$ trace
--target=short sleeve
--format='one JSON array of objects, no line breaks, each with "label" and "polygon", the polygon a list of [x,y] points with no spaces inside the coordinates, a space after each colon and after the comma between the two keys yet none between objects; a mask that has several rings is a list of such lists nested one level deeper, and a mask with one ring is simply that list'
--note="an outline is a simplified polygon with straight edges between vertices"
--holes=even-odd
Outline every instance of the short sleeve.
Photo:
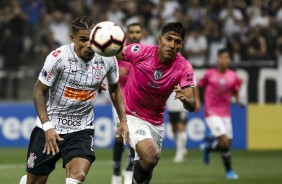
[{"label": "short sleeve", "polygon": [[46,59],[43,67],[39,75],[38,79],[44,84],[48,86],[52,86],[61,69],[63,64],[61,63],[63,62],[62,55],[60,50],[55,50],[48,55]]},{"label": "short sleeve", "polygon": [[133,64],[134,62],[138,60],[138,59],[142,53],[142,49],[143,51],[145,46],[140,44],[132,44],[127,46],[123,49],[123,53],[124,59],[125,61],[130,62]]},{"label": "short sleeve", "polygon": [[181,75],[181,79],[179,84],[181,88],[189,87],[193,87],[195,86],[194,81],[194,74],[192,66],[189,62],[185,61],[187,62],[187,66],[186,64],[184,68],[183,66],[183,70]]},{"label": "short sleeve", "polygon": [[117,57],[108,57],[107,60],[109,61],[107,61],[109,64],[109,69],[107,73],[107,80],[109,84],[114,84],[118,82],[119,77],[118,66],[118,62],[116,58]]}]

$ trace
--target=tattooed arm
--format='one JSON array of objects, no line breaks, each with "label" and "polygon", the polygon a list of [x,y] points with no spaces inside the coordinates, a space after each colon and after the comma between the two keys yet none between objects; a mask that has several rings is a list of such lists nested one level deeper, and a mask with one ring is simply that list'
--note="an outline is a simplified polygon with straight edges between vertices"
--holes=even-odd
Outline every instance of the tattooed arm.
[{"label": "tattooed arm", "polygon": [[[43,126],[45,123],[50,121],[48,117],[46,104],[45,97],[45,96],[48,91],[50,87],[45,85],[39,80],[37,80],[33,92],[33,99],[34,105],[36,109],[38,116]],[[43,152],[45,152],[48,154],[50,154],[50,152],[54,155],[59,152],[59,149],[56,141],[59,140],[59,141],[63,140],[56,132],[54,129],[55,128],[51,128],[45,131],[45,146]]]},{"label": "tattooed arm", "polygon": [[116,110],[120,121],[117,132],[116,136],[119,137],[123,133],[124,145],[129,136],[127,124],[126,119],[125,109],[124,104],[123,95],[118,82],[112,85],[109,85],[109,91],[111,99]]}]

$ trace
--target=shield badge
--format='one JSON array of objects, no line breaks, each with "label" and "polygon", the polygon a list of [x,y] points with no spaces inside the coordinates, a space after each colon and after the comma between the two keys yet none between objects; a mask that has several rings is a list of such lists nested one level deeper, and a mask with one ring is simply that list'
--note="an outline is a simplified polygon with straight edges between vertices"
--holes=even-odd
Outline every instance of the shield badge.
[{"label": "shield badge", "polygon": [[103,67],[98,64],[95,66],[97,67],[93,66],[94,72],[94,77],[98,80],[102,79],[103,75]]},{"label": "shield badge", "polygon": [[154,79],[157,80],[158,80],[162,77],[163,73],[162,72],[158,70],[154,70]]}]

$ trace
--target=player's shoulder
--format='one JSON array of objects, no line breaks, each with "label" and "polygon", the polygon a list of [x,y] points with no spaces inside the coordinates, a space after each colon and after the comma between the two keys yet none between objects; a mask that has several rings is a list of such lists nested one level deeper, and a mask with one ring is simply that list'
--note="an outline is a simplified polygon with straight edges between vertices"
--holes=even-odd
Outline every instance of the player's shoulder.
[{"label": "player's shoulder", "polygon": [[151,53],[155,52],[155,51],[157,48],[157,46],[152,45],[148,45],[140,43],[135,43],[131,44],[125,47],[127,48],[129,52],[138,54],[139,52],[140,54],[143,53],[141,54],[146,53]]},{"label": "player's shoulder", "polygon": [[65,45],[61,46],[54,50],[50,52],[48,56],[46,57],[50,59],[57,60],[58,58],[62,58],[60,59],[67,57],[69,55],[73,55],[74,53],[73,45],[71,44],[67,44],[69,45]]},{"label": "player's shoulder", "polygon": [[180,54],[178,52],[175,58],[175,62],[181,64],[179,65],[183,68],[192,68],[192,66],[190,62],[188,61],[190,60],[188,60]]},{"label": "player's shoulder", "polygon": [[190,63],[189,60],[188,60],[183,56],[179,53],[178,52],[175,59],[179,62],[188,63]]}]

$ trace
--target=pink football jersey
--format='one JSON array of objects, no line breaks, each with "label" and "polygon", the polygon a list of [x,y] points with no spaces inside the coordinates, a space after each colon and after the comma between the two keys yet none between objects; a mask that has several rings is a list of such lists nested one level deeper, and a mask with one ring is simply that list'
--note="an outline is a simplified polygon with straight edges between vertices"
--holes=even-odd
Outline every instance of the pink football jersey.
[{"label": "pink football jersey", "polygon": [[136,116],[155,125],[159,125],[163,124],[163,117],[167,99],[172,92],[175,86],[179,84],[181,88],[190,87],[194,86],[193,68],[189,62],[179,54],[177,54],[174,60],[169,64],[159,64],[157,52],[158,48],[157,46],[150,46],[142,44],[133,44],[126,47],[123,52],[125,60],[132,64],[131,70],[127,81],[125,89],[126,109],[126,113],[132,115]]},{"label": "pink football jersey", "polygon": [[220,71],[215,68],[214,68],[207,70],[203,78],[199,81],[198,85],[201,87],[205,86],[204,98],[205,104],[205,115],[206,117],[215,115],[216,116],[225,117],[229,117],[230,115],[230,101],[232,93],[236,91],[239,91],[241,83],[241,82],[236,73],[233,71],[229,69],[224,73],[218,72]]}]

